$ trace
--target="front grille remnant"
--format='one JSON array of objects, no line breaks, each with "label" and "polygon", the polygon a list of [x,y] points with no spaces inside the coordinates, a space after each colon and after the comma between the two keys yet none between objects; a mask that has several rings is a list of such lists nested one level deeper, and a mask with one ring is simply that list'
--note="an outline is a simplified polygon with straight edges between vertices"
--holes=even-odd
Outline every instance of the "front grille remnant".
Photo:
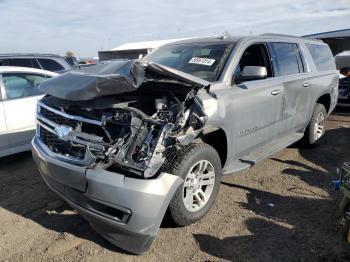
[{"label": "front grille remnant", "polygon": [[73,128],[76,127],[77,123],[77,121],[67,118],[64,117],[53,112],[49,110],[44,107],[41,107],[40,112],[41,115],[51,121],[59,125],[65,125],[69,126]]},{"label": "front grille remnant", "polygon": [[54,108],[51,108],[39,100],[38,107],[38,112],[37,116],[38,130],[37,135],[43,143],[47,146],[49,150],[56,154],[58,154],[73,161],[77,161],[82,165],[87,162],[85,160],[87,148],[89,146],[89,152],[93,151],[96,153],[102,153],[104,149],[102,144],[104,138],[97,135],[82,132],[82,128],[86,125],[97,129],[101,128],[97,121],[77,116],[70,115]]},{"label": "front grille remnant", "polygon": [[64,141],[60,139],[54,134],[42,127],[40,127],[40,135],[41,139],[46,146],[52,151],[60,154],[73,157],[79,159],[83,159],[84,157],[86,148],[83,146],[73,146],[71,142],[67,141]]}]

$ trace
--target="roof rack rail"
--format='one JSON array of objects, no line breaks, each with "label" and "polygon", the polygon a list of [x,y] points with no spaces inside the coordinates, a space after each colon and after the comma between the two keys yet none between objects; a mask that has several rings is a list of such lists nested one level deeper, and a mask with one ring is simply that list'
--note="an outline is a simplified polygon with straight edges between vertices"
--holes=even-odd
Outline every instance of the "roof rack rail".
[{"label": "roof rack rail", "polygon": [[264,36],[273,36],[282,37],[293,38],[297,38],[299,39],[303,37],[290,35],[285,34],[269,33],[264,33],[259,35]]},{"label": "roof rack rail", "polygon": [[324,42],[320,39],[312,39],[306,38],[302,36],[296,36],[284,34],[270,33],[265,33],[260,35],[261,36],[266,36],[275,37],[279,37],[299,39],[315,41],[320,42]]},{"label": "roof rack rail", "polygon": [[6,53],[4,54],[0,54],[0,57],[11,56],[11,57],[14,56],[35,56],[52,57],[58,57],[61,55],[55,54],[50,54],[34,53]]}]

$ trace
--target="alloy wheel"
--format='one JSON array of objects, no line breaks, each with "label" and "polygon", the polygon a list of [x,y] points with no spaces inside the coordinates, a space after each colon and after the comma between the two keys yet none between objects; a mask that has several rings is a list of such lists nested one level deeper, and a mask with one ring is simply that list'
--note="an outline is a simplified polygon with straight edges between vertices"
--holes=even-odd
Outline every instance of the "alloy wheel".
[{"label": "alloy wheel", "polygon": [[214,186],[215,182],[215,173],[213,165],[207,160],[200,160],[191,167],[185,179],[183,189],[183,201],[185,206],[188,211],[192,212],[196,212],[202,209],[206,204],[209,200],[213,191]]},{"label": "alloy wheel", "polygon": [[317,140],[323,135],[325,126],[325,116],[321,111],[317,116],[314,126],[314,137],[315,141]]}]

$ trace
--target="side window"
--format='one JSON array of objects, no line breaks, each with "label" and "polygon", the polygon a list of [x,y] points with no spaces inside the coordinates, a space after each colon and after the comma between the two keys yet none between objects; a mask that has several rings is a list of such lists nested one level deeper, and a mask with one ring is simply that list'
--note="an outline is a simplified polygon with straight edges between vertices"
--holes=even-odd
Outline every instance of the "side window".
[{"label": "side window", "polygon": [[316,67],[318,71],[335,70],[336,68],[333,56],[329,48],[329,47],[323,45],[309,44],[305,44],[308,49],[315,63]]},{"label": "side window", "polygon": [[273,55],[273,60],[275,64],[276,68],[276,75],[281,76],[292,75],[302,73],[304,72],[304,68],[301,57],[299,49],[297,44],[293,43],[284,43],[269,43],[269,46]]},{"label": "side window", "polygon": [[8,59],[2,59],[1,61],[1,65],[4,66],[8,66],[9,64]]},{"label": "side window", "polygon": [[4,73],[2,76],[5,88],[5,91],[7,99],[14,99],[27,97],[31,96],[40,95],[41,93],[38,88],[41,83],[47,79],[47,77],[43,75],[23,73]]},{"label": "side window", "polygon": [[64,69],[64,67],[57,62],[51,59],[38,59],[39,62],[44,70],[53,71],[65,70]]},{"label": "side window", "polygon": [[268,51],[265,45],[266,44],[256,44],[249,46],[244,52],[236,68],[235,73],[235,77],[240,76],[245,66],[256,66],[265,67],[267,71],[267,77],[272,77],[273,73],[271,63],[271,59],[270,59]]},{"label": "side window", "polygon": [[32,60],[34,59],[26,58],[12,58],[14,59],[10,58],[12,59],[8,59],[8,65],[11,66],[28,67],[32,68],[33,67]]}]

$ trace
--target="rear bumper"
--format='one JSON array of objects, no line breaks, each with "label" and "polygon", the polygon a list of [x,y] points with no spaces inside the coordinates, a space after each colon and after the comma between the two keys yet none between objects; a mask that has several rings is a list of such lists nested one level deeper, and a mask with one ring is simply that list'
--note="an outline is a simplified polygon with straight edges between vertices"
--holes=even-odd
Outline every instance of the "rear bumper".
[{"label": "rear bumper", "polygon": [[182,179],[171,174],[161,173],[156,179],[140,179],[130,178],[123,175],[101,169],[88,169],[67,163],[56,159],[45,153],[45,149],[39,139],[35,137],[32,142],[32,146],[33,158],[36,163],[43,178],[50,188],[63,198],[70,205],[80,213],[100,235],[117,246],[130,252],[140,254],[146,251],[149,247],[158,231],[166,210],[173,195],[182,181]]}]

